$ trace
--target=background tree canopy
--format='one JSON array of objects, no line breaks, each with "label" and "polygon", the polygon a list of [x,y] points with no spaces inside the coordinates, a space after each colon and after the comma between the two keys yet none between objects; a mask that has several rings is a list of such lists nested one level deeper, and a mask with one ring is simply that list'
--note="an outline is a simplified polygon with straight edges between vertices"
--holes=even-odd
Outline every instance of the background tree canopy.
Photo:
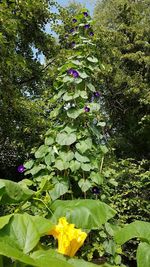
[{"label": "background tree canopy", "polygon": [[[22,161],[29,149],[31,149],[31,144],[36,144],[43,129],[45,129],[47,123],[44,118],[43,102],[42,101],[41,96],[46,87],[45,82],[45,69],[38,59],[38,55],[43,54],[50,59],[56,54],[56,50],[55,39],[44,30],[47,23],[55,19],[55,15],[50,11],[54,3],[48,0],[40,1],[17,1],[13,0],[11,1],[3,0],[0,5],[0,55],[1,59],[0,64],[0,145],[0,161],[1,175],[7,178],[8,176],[14,177],[15,171],[13,173],[13,167],[16,166],[18,161]],[[49,88],[51,83],[49,78]],[[36,102],[35,99],[41,100]]]},{"label": "background tree canopy", "polygon": [[102,74],[99,78],[101,91],[102,91],[106,109],[110,118],[111,128],[109,133],[114,140],[116,151],[118,156],[129,157],[134,157],[138,159],[146,158],[150,156],[150,140],[149,136],[150,130],[150,93],[149,89],[150,85],[150,30],[149,26],[150,20],[150,0],[141,1],[116,0],[107,0],[103,1],[98,1],[96,6],[94,15],[95,21],[95,30],[98,36],[97,45],[98,50],[101,54],[101,59],[104,63],[104,70]]}]

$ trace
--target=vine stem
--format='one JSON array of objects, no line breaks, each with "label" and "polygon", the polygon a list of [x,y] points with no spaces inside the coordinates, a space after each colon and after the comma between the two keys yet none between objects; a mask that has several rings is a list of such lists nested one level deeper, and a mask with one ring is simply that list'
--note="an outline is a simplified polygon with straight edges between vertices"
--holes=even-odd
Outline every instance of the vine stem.
[{"label": "vine stem", "polygon": [[48,210],[51,214],[53,216],[56,218],[54,214],[51,210],[52,209],[48,209],[50,208],[44,203],[44,201],[38,198],[33,197],[35,198],[32,199],[39,201],[43,203],[43,204]]}]

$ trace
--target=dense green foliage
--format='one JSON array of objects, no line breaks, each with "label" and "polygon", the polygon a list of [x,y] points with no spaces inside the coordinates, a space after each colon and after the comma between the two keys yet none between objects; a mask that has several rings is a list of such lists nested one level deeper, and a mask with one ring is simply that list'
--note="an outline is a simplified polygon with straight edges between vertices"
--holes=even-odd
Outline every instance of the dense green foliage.
[{"label": "dense green foliage", "polygon": [[149,16],[150,10],[150,1],[148,0],[141,1],[115,0],[98,1],[95,11],[95,30],[98,36],[97,45],[99,53],[99,58],[104,62],[104,68],[103,72],[99,77],[100,81],[99,85],[104,99],[106,109],[109,114],[111,128],[109,129],[109,133],[114,140],[117,155],[121,157],[134,157],[138,159],[149,158],[150,144],[149,134],[150,130],[150,123],[149,119],[150,95],[149,89],[150,85],[150,78],[149,74],[150,62],[150,39],[149,41],[150,31],[149,26],[150,20]]},{"label": "dense green foliage", "polygon": [[[3,0],[0,4],[0,59],[1,57],[0,66],[0,134],[0,166],[1,170],[0,174],[4,177],[8,179],[8,176],[15,180],[16,169],[14,168],[26,155],[32,145],[39,142],[39,136],[45,128],[47,123],[45,120],[44,115],[43,105],[42,101],[32,101],[40,97],[42,92],[45,88],[45,75],[44,66],[38,61],[38,55],[42,53],[52,59],[56,51],[55,41],[53,37],[44,31],[45,26],[49,21],[54,20],[55,16],[50,11],[51,5],[52,7],[51,1],[46,0],[42,1],[11,1]],[[49,87],[50,85],[50,78],[49,80]]]},{"label": "dense green foliage", "polygon": [[[0,266],[24,267],[35,266],[71,267],[75,266],[129,267],[133,266],[142,267],[149,267],[150,256],[149,251],[150,246],[149,217],[149,186],[150,182],[149,157],[149,84],[149,50],[150,46],[149,33],[149,0],[141,1],[117,0],[105,0],[98,2],[95,11],[95,21],[93,22],[87,10],[79,4],[71,3],[68,8],[58,7],[58,14],[51,14],[51,7],[56,4],[45,0],[39,1],[2,1],[0,8],[1,16],[0,24],[1,28],[0,42],[2,48],[1,85],[0,93],[2,97],[0,122],[2,151],[1,156],[0,202],[0,212],[2,216],[0,220]],[[71,259],[56,252],[57,243],[54,239],[48,236],[48,231],[53,228],[61,217],[66,217],[69,223],[73,223],[77,228],[81,228],[89,234],[83,246],[79,251],[76,257]],[[43,30],[49,21],[57,34],[57,41],[50,35]],[[41,65],[38,59],[38,53],[43,53],[46,58],[47,65]],[[18,168],[18,176],[10,172],[9,166],[17,172],[16,162],[21,163],[26,162]],[[20,182],[17,183],[4,178],[18,180],[19,176]],[[38,49],[35,57],[34,48]]]}]

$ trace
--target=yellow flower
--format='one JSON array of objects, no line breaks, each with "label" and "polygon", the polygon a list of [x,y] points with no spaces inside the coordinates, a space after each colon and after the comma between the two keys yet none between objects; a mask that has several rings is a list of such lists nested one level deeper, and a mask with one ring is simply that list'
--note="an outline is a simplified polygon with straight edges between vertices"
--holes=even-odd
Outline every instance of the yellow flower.
[{"label": "yellow flower", "polygon": [[63,217],[59,219],[59,223],[51,230],[47,233],[50,235],[54,235],[53,236],[58,239],[58,252],[65,255],[72,257],[76,254],[77,250],[82,246],[87,236],[87,234],[79,229],[76,229],[74,224],[69,224],[66,219],[67,218]]}]

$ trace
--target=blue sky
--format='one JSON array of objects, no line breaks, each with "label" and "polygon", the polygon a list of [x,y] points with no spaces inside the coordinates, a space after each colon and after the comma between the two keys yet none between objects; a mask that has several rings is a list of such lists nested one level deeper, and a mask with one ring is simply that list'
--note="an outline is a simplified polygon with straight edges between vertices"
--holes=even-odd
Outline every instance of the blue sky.
[{"label": "blue sky", "polygon": [[[84,4],[87,9],[89,10],[90,14],[91,15],[92,15],[96,1],[97,0],[87,0],[89,1],[83,0],[76,0],[75,1],[76,2]],[[74,1],[74,0],[57,0],[58,4],[60,4],[60,5],[65,7],[66,6],[70,3],[73,2],[74,2]],[[43,65],[45,62],[45,60],[43,55],[42,54],[39,56],[39,60]],[[51,29],[49,24],[47,24],[45,28],[46,32],[51,33],[52,33]],[[37,51],[37,49],[33,49],[34,53],[34,55]],[[54,12],[56,12],[55,9]],[[53,33],[54,35],[56,34],[54,33]]]},{"label": "blue sky", "polygon": [[[96,0],[87,0],[89,1],[83,0],[76,0],[75,2],[83,3],[90,12],[91,15],[93,12],[94,7]],[[68,5],[69,2],[73,2],[74,1],[62,0],[57,0],[57,1],[60,5],[64,6]]]}]

